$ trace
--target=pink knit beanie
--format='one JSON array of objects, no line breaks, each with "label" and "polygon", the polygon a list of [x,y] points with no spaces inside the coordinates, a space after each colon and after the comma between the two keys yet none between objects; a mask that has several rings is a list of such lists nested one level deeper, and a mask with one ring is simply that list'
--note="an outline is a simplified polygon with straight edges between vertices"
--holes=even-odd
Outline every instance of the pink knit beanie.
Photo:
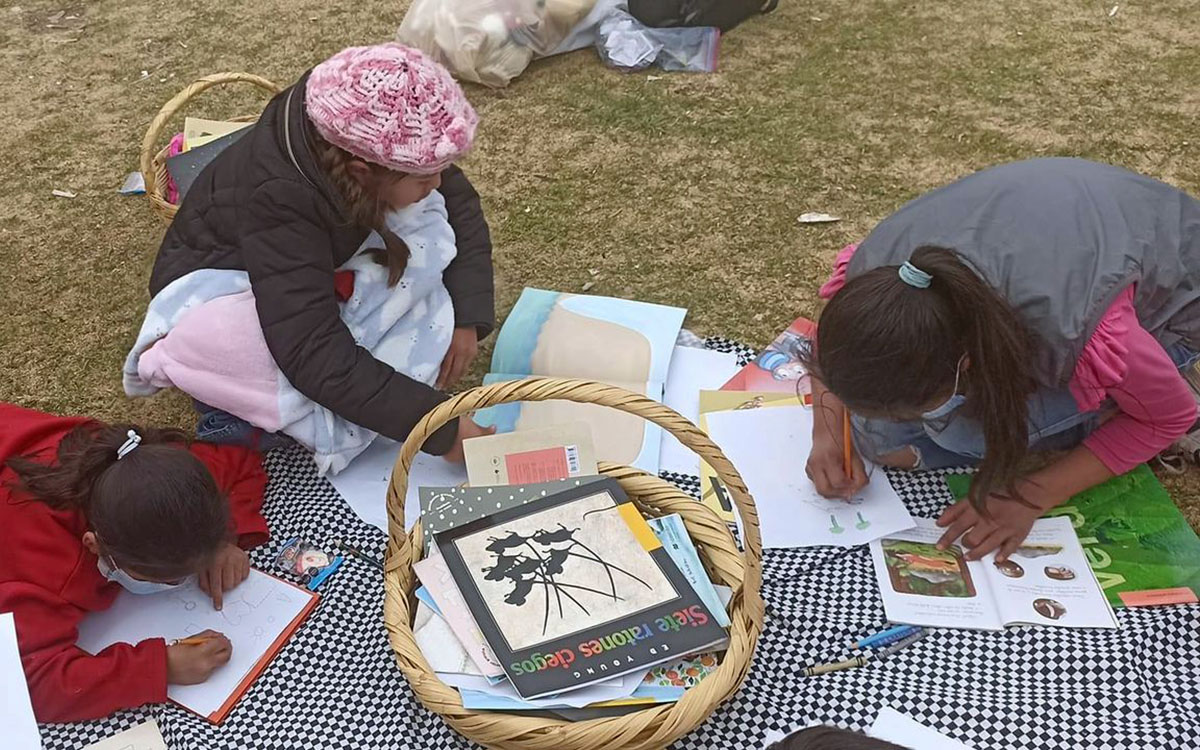
[{"label": "pink knit beanie", "polygon": [[348,48],[316,66],[307,81],[306,110],[318,133],[327,141],[360,158],[396,171],[424,175],[438,173],[470,149],[478,118],[461,89],[445,68],[419,51],[396,43],[387,43],[373,46]]}]

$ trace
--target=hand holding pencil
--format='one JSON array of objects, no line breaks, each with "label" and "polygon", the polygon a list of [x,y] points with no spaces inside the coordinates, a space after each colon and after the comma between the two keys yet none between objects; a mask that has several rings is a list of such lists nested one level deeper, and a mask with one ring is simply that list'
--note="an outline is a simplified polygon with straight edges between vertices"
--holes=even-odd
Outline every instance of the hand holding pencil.
[{"label": "hand holding pencil", "polygon": [[806,472],[820,495],[830,498],[849,499],[862,489],[868,482],[864,464],[854,447],[849,411],[840,405],[823,407],[818,403],[814,410],[813,447],[806,466]]},{"label": "hand holding pencil", "polygon": [[206,630],[192,636],[172,641],[167,647],[167,673],[168,683],[184,685],[205,682],[214,671],[228,662],[232,652],[232,644],[226,636],[214,630]]}]

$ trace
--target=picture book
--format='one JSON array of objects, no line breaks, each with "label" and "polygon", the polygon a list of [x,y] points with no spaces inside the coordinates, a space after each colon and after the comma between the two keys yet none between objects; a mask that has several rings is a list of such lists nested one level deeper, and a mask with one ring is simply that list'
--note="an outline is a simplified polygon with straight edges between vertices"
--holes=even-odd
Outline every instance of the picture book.
[{"label": "picture book", "polygon": [[608,478],[562,491],[436,534],[437,545],[480,629],[522,698],[536,698],[568,691],[704,651],[725,640],[726,634],[616,481]]},{"label": "picture book", "polygon": [[425,587],[419,587],[416,592],[417,598],[413,624],[414,638],[421,652],[435,673],[440,675],[471,676],[486,679],[481,671],[447,621],[436,609]]},{"label": "picture book", "polygon": [[709,434],[741,474],[754,499],[758,511],[764,548],[785,548],[824,545],[852,547],[913,526],[914,520],[883,472],[868,465],[870,480],[854,497],[847,499],[822,497],[805,474],[804,465],[812,445],[813,419],[821,413],[797,405],[773,408],[720,412],[708,415]]},{"label": "picture book", "polygon": [[816,328],[815,324],[804,318],[798,318],[750,363],[744,367],[722,386],[721,390],[734,391],[782,392],[798,396],[805,402],[811,401],[811,383],[806,369],[801,360],[809,355]]},{"label": "picture book", "polygon": [[[1200,592],[1200,539],[1148,466],[1142,465],[1132,471],[1079,494],[1046,515],[1070,518],[1089,563],[1111,604],[1116,607],[1126,606],[1125,598],[1134,606],[1144,599],[1150,603],[1168,603],[1152,593],[1168,589],[1189,589],[1193,597]],[[947,475],[946,482],[957,499],[965,496],[970,484],[970,475]]]},{"label": "picture book", "polygon": [[662,543],[672,559],[704,603],[719,625],[727,628],[730,623],[727,611],[701,562],[693,542],[687,532],[682,518],[677,514],[669,514],[664,516],[647,519],[648,524]]},{"label": "picture book", "polygon": [[[611,384],[661,401],[674,346],[687,311],[682,309],[616,298],[569,294],[526,288],[497,335],[490,371],[484,383],[502,382],[534,376],[588,379]],[[597,458],[633,466],[657,475],[662,431],[654,424],[616,409],[567,401],[507,403],[480,411],[476,421],[485,426],[495,426],[500,434],[581,420],[591,427]]]},{"label": "picture book", "polygon": [[437,611],[447,623],[481,675],[492,677],[503,675],[503,670],[495,655],[485,641],[474,620],[441,555],[434,554],[415,563],[414,571],[437,605]]},{"label": "picture book", "polygon": [[217,121],[200,118],[186,117],[184,127],[184,152],[198,147],[224,136],[251,126],[254,122],[241,122]]},{"label": "picture book", "polygon": [[167,746],[156,721],[151,719],[87,747],[85,750],[168,750]]},{"label": "picture book", "polygon": [[4,731],[6,746],[19,750],[36,750],[42,747],[40,735],[32,709],[25,674],[20,656],[14,616],[10,613],[0,613],[0,725]]},{"label": "picture book", "polygon": [[176,185],[181,200],[185,197],[194,181],[208,164],[220,153],[242,137],[249,130],[239,129],[208,141],[203,144],[167,158],[166,163],[167,170]]},{"label": "picture book", "polygon": [[525,431],[491,435],[464,441],[463,445],[469,484],[474,487],[536,483],[596,474],[597,468],[590,426],[582,421]]},{"label": "picture book", "polygon": [[1117,620],[1090,568],[1069,519],[1060,517],[1039,519],[1024,542],[1006,562],[996,562],[994,552],[977,561],[967,561],[961,542],[941,551],[935,546],[943,532],[933,520],[917,518],[917,527],[870,543],[872,557],[888,620],[898,623],[937,627],[999,630],[1014,624],[1031,624],[1078,628],[1117,628]]},{"label": "picture book", "polygon": [[169,685],[168,696],[172,701],[219,725],[240,698],[314,608],[318,599],[317,594],[256,570],[251,570],[248,578],[225,595],[222,610],[214,610],[210,597],[193,582],[181,588],[150,595],[135,595],[123,590],[110,609],[89,615],[80,625],[77,646],[93,655],[115,643],[136,644],[148,638],[182,639],[209,629],[222,633],[232,642],[233,648],[229,662],[215,671],[206,682],[193,685]]},{"label": "picture book", "polygon": [[437,532],[445,531],[499,511],[519,507],[556,492],[599,480],[595,475],[572,479],[522,485],[508,485],[493,487],[421,487],[418,492],[423,535],[426,549],[430,549],[434,536]]},{"label": "picture book", "polygon": [[[737,358],[734,354],[685,346],[676,346],[672,356],[664,391],[663,403],[677,412],[694,424],[699,424],[700,406],[699,401],[700,391],[719,388],[738,369]],[[670,432],[663,430],[660,453],[660,470],[692,476],[698,475],[700,459],[695,452],[681,444]]]},{"label": "picture book", "polygon": [[[794,393],[780,392],[751,392],[702,390],[699,395],[699,420],[697,424],[703,432],[708,433],[708,416],[715,412],[783,406],[803,406]],[[701,501],[720,516],[728,525],[735,526],[736,522],[732,500],[712,469],[706,462],[700,462]]]}]

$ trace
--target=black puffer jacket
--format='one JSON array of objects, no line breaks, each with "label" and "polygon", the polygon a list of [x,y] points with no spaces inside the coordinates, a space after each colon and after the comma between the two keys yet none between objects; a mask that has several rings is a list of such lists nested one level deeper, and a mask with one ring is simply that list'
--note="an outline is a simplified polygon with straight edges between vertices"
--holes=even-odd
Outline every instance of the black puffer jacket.
[{"label": "black puffer jacket", "polygon": [[[151,296],[182,276],[199,269],[232,269],[248,271],[266,343],[282,372],[301,393],[352,422],[395,439],[404,439],[425,412],[446,398],[443,394],[394,370],[358,346],[340,318],[334,286],[334,270],[350,258],[369,234],[369,228],[349,224],[336,193],[316,165],[304,105],[306,77],[271,100],[254,127],[215,159],[195,180],[162,242],[150,279]],[[443,172],[441,188],[457,243],[457,256],[444,273],[444,282],[452,298],[457,327],[475,326],[481,339],[494,328],[494,295],[490,237],[477,194],[461,170],[453,166]],[[434,433],[424,450],[438,455],[449,450],[458,429],[456,421]]]}]

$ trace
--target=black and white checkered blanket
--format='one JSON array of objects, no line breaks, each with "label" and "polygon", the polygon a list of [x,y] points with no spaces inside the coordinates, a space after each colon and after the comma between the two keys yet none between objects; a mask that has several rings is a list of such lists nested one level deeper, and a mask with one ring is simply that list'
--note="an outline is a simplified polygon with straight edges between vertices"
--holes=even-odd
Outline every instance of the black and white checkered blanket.
[{"label": "black and white checkered blanket", "polygon": [[[1190,750],[1200,749],[1200,605],[1119,611],[1120,629],[1109,631],[1019,627],[1000,632],[940,630],[889,659],[861,668],[806,679],[798,674],[803,665],[849,656],[851,642],[884,624],[884,613],[866,547],[847,550],[823,548],[766,551],[763,594],[769,611],[754,665],[742,691],[677,746],[680,750],[759,750],[765,731],[822,722],[857,729],[868,726],[885,704],[978,750]],[[382,622],[383,590],[380,571],[352,560],[323,588],[320,605],[220,727],[172,705],[148,706],[98,721],[41,727],[47,750],[81,748],[153,716],[172,750],[392,750],[471,750],[475,748],[417,702],[393,659]],[[273,452],[267,459],[270,481],[264,507],[274,541],[300,536],[319,544],[340,537],[364,550],[383,555],[385,534],[360,520],[315,470],[309,457],[298,450]],[[951,499],[938,474],[892,474],[891,481],[915,515],[934,517]],[[273,545],[252,552],[254,565],[270,570]],[[690,492],[697,491],[697,478],[671,476]],[[723,341],[708,340],[709,347],[752,354]]]}]

